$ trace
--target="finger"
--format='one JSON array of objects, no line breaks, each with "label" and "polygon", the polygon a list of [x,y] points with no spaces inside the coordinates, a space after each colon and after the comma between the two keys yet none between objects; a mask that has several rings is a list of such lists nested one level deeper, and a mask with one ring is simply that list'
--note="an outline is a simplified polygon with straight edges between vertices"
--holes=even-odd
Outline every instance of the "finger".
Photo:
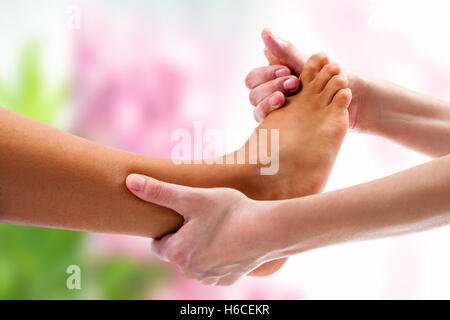
[{"label": "finger", "polygon": [[134,195],[143,200],[149,202],[165,207],[169,208],[177,212],[184,217],[187,218],[190,213],[186,210],[192,202],[192,199],[198,200],[201,193],[200,189],[188,187],[167,183],[145,176],[137,174],[132,174],[127,177],[126,182],[127,187]]},{"label": "finger", "polygon": [[271,51],[266,48],[264,49],[264,53],[270,65],[281,65],[281,61],[274,55],[271,52]]},{"label": "finger", "polygon": [[293,76],[289,76],[270,81],[263,84],[259,86],[252,90],[251,90],[249,98],[252,105],[256,106],[265,99],[269,96],[275,92],[279,91],[286,95],[292,94],[298,91],[300,87],[300,81],[297,77]]},{"label": "finger", "polygon": [[262,84],[275,79],[291,75],[291,71],[288,67],[279,65],[275,65],[273,66],[269,66],[257,68],[251,71],[247,76],[245,80],[246,85],[248,89],[253,89]]},{"label": "finger", "polygon": [[159,258],[164,261],[169,262],[169,260],[167,256],[167,250],[169,241],[173,238],[174,234],[170,234],[165,236],[161,239],[159,240],[152,240],[151,243],[151,248],[153,253]]},{"label": "finger", "polygon": [[298,76],[302,73],[303,66],[307,59],[307,56],[299,50],[289,42],[281,39],[277,37],[271,32],[267,29],[262,30],[262,38],[268,51],[269,51],[272,57],[277,57],[280,63],[287,66]]},{"label": "finger", "polygon": [[254,116],[256,121],[258,122],[262,122],[267,116],[271,112],[281,107],[285,104],[285,98],[284,94],[278,91],[265,99],[261,102],[258,105],[254,110]]}]

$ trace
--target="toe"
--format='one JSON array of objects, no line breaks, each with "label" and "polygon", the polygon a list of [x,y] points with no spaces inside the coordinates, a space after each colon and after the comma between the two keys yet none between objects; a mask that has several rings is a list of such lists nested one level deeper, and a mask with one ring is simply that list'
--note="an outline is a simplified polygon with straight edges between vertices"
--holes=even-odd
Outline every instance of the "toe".
[{"label": "toe", "polygon": [[322,69],[325,65],[329,63],[329,59],[327,55],[323,53],[319,53],[310,57],[308,61],[306,62],[301,75],[301,78],[303,85],[308,85],[316,76]]},{"label": "toe", "polygon": [[325,87],[332,77],[340,74],[341,73],[341,69],[339,65],[335,62],[331,62],[331,63],[325,65],[311,83],[311,86],[316,92],[320,93]]},{"label": "toe", "polygon": [[344,75],[335,75],[329,80],[321,94],[322,98],[322,101],[326,104],[324,105],[329,105],[338,91],[342,89],[346,89],[348,86],[348,80],[346,76]]},{"label": "toe", "polygon": [[352,98],[352,92],[350,88],[346,88],[338,91],[335,95],[331,103],[331,107],[347,109],[351,102]]}]

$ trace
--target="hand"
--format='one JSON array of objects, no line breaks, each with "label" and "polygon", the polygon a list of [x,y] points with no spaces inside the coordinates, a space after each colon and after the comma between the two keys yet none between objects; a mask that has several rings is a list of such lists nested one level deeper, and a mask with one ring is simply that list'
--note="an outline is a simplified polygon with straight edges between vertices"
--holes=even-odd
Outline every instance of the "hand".
[{"label": "hand", "polygon": [[[295,94],[301,86],[299,78],[303,68],[304,63],[307,61],[308,57],[289,42],[281,39],[272,34],[268,29],[264,29],[262,33],[262,37],[266,47],[265,54],[271,65],[254,69],[246,76],[246,86],[251,89],[250,96],[250,102],[256,107],[254,111],[255,119],[260,123],[271,112],[285,105],[285,96]],[[369,98],[372,80],[366,76],[357,72],[349,70],[343,70],[349,81],[349,86],[353,94],[353,98],[349,107],[350,123],[350,128],[363,131],[375,117],[372,113],[376,112],[373,103],[373,99]],[[331,63],[329,67],[339,67],[335,64]],[[286,84],[287,80],[291,83]]]},{"label": "hand", "polygon": [[269,252],[275,250],[274,245],[277,241],[270,241],[262,221],[271,219],[262,219],[268,211],[260,202],[251,200],[236,190],[223,188],[207,189],[192,188],[161,182],[148,177],[133,174],[127,177],[126,183],[129,190],[142,200],[170,208],[183,216],[185,220],[184,224],[176,233],[168,235],[159,240],[153,240],[152,249],[157,256],[178,266],[186,277],[198,280],[207,285],[230,285],[269,259]]},{"label": "hand", "polygon": [[285,96],[291,95],[297,93],[300,88],[300,82],[299,77],[302,71],[304,63],[307,61],[307,57],[291,44],[274,36],[269,30],[265,29],[262,33],[262,37],[266,47],[264,52],[270,64],[270,66],[256,68],[249,73],[246,78],[246,85],[250,90],[250,103],[255,106],[254,115],[256,121],[262,122],[267,115],[272,111],[284,106],[285,102]]}]

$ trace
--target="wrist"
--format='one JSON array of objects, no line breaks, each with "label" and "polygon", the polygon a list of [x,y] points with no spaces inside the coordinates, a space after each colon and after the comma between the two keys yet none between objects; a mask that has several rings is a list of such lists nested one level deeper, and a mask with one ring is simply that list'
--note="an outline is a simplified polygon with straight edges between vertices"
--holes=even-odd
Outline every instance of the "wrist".
[{"label": "wrist", "polygon": [[280,209],[285,201],[265,201],[249,200],[248,208],[249,215],[252,217],[248,224],[249,226],[247,232],[249,234],[254,234],[255,246],[254,248],[257,252],[258,259],[260,263],[284,257],[283,253],[289,245],[291,239],[286,234],[285,225],[286,217],[280,213]]},{"label": "wrist", "polygon": [[263,256],[263,260],[270,260],[282,258],[295,254],[307,251],[320,246],[318,234],[320,233],[316,227],[318,225],[316,219],[309,219],[315,214],[311,208],[311,202],[303,200],[311,197],[304,197],[291,200],[273,201],[257,201],[258,212],[257,216],[259,220],[259,238],[264,247],[261,251]]},{"label": "wrist", "polygon": [[271,237],[267,239],[273,246],[267,254],[270,259],[275,259],[297,254],[347,241],[352,238],[352,223],[353,217],[349,216],[343,208],[337,208],[336,204],[342,200],[343,193],[339,191],[334,192],[314,195],[290,200],[267,202],[266,210],[267,214],[262,216],[265,221],[263,224],[267,234]]},{"label": "wrist", "polygon": [[353,96],[352,102],[349,108],[350,129],[363,133],[373,133],[378,125],[379,119],[380,102],[382,97],[378,89],[382,87],[379,83],[379,80],[355,71],[347,71],[347,75],[349,79],[349,83]]}]

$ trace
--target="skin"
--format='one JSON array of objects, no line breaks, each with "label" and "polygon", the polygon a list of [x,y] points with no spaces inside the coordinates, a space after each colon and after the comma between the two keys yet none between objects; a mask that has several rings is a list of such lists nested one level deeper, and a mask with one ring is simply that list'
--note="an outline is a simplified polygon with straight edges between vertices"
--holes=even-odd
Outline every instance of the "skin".
[{"label": "skin", "polygon": [[[428,155],[432,157],[439,157],[450,153],[450,139],[441,139],[450,136],[450,109],[448,103],[406,89],[387,81],[379,80],[354,70],[346,69],[342,72],[347,76],[349,86],[352,91],[353,97],[349,107],[349,127],[355,131],[382,136],[414,150]],[[287,97],[296,93],[301,86],[301,80],[294,76],[302,73],[307,56],[289,42],[277,37],[266,28],[262,33],[262,38],[266,46],[265,54],[271,65],[257,68],[251,71],[246,78],[246,84],[250,90],[250,101],[255,107],[254,113],[256,121],[262,121],[272,112],[284,106]],[[331,61],[328,67],[339,71],[339,66]],[[286,89],[285,81],[291,82],[291,87],[296,89]],[[276,77],[281,73],[283,77]],[[288,72],[293,73],[289,77]]]},{"label": "skin", "polygon": [[[324,182],[316,187],[317,192],[321,191],[333,166],[348,127],[348,113],[347,108],[351,100],[351,92],[347,87],[347,79],[336,70],[330,69],[327,56],[319,54],[310,58],[306,64],[301,76],[303,87],[300,93],[288,101],[288,105],[284,108],[274,112],[266,120],[270,127],[270,121],[283,122],[283,128],[301,130],[302,134],[296,137],[288,136],[283,138],[282,144],[295,145],[303,151],[305,147],[314,145],[315,149],[309,149],[298,161],[297,172],[308,172],[310,176],[317,176],[314,180]],[[175,236],[171,235],[164,237],[160,242],[165,243],[171,243],[168,239],[175,239],[175,245],[182,245],[184,237],[183,230],[190,221],[186,220],[186,224]],[[149,192],[145,190],[145,181],[130,178],[127,182],[129,189],[135,191],[144,190],[145,195]],[[285,181],[283,186],[290,190],[295,190],[302,186],[296,185],[288,185]],[[279,268],[279,264],[271,264],[272,269]],[[160,192],[165,193],[165,189],[161,191],[150,191],[150,194]],[[138,193],[139,197],[144,200],[150,200]],[[251,230],[256,221],[247,227]],[[285,260],[270,260],[280,262]],[[170,193],[163,197],[170,197]],[[186,275],[191,277],[191,272]],[[210,208],[206,204],[206,210]],[[245,233],[248,231],[240,230]]]},{"label": "skin", "polygon": [[[450,153],[450,139],[442,138],[450,136],[450,110],[449,103],[411,91],[387,81],[375,79],[369,76],[346,68],[343,72],[349,80],[349,86],[354,96],[349,107],[350,127],[359,132],[382,136],[417,151],[436,158]],[[250,96],[257,96],[257,99],[251,99],[252,104],[256,106],[257,120],[263,120],[270,112],[284,106],[286,96],[293,93],[276,84],[277,80],[272,79],[273,69],[288,67],[294,74],[301,74],[307,56],[290,43],[275,36],[266,28],[261,35],[266,46],[266,54],[270,61],[280,64],[255,69],[246,77],[246,82],[251,90]]]},{"label": "skin", "polygon": [[[450,132],[450,107],[448,103],[413,92],[388,82],[376,80],[356,72],[345,70],[354,96],[349,108],[350,116],[350,127],[362,132],[380,135],[428,155],[441,158],[426,164],[389,177],[343,190],[286,201],[264,202],[250,201],[238,192],[226,189],[203,190],[170,185],[144,177],[132,175],[127,178],[128,188],[139,198],[171,207],[189,218],[190,222],[178,232],[154,243],[153,248],[156,254],[178,265],[188,277],[213,285],[229,285],[263,262],[298,253],[342,242],[378,238],[425,230],[448,224],[450,220]],[[246,79],[247,86],[258,94],[252,93],[256,119],[262,119],[288,101],[284,96],[289,94],[276,79],[275,71],[286,67],[279,65],[254,69]],[[284,63],[295,73],[302,73],[305,56],[291,44],[274,36],[266,29],[262,34],[267,48],[266,55],[272,63]],[[171,196],[163,200],[159,196],[161,188]],[[203,239],[194,235],[203,234]],[[194,197],[195,203],[189,200]]]},{"label": "skin", "polygon": [[[436,158],[450,153],[450,139],[441,138],[450,136],[450,110],[449,103],[420,94],[386,81],[375,79],[362,73],[350,69],[346,69],[342,72],[347,76],[349,85],[354,95],[349,107],[349,127],[355,131],[382,136],[409,148]],[[262,37],[266,46],[265,54],[271,66],[257,68],[250,72],[246,78],[246,84],[250,90],[250,101],[255,107],[254,113],[256,121],[263,121],[268,114],[284,106],[286,102],[285,96],[295,94],[297,89],[301,87],[301,80],[294,77],[302,73],[307,56],[290,43],[273,35],[268,29],[262,31]],[[337,70],[341,69],[336,63],[331,62],[328,67]],[[285,85],[286,81],[290,82],[290,89]],[[287,76],[288,72],[292,72],[292,76]],[[284,77],[277,77],[280,73]]]},{"label": "skin", "polygon": [[[339,76],[330,88],[319,88],[314,92],[329,104],[335,99],[344,102],[339,114],[325,114],[321,118],[310,112],[311,98],[303,94],[292,98],[289,106],[275,112],[264,121],[258,129],[279,129],[279,170],[276,175],[261,176],[261,165],[192,164],[175,165],[171,160],[159,159],[108,148],[50,127],[0,107],[0,222],[5,223],[39,226],[85,231],[123,234],[157,238],[178,230],[184,223],[183,217],[173,210],[139,200],[127,191],[124,181],[129,173],[136,172],[167,182],[205,188],[226,187],[238,190],[255,200],[288,199],[320,192],[325,184],[334,163],[348,125],[346,106],[352,99],[344,76]],[[315,77],[329,59],[322,55],[315,55],[310,60],[303,77]],[[264,276],[278,269],[284,261],[273,261],[253,271],[251,275]],[[249,149],[249,141],[237,152]]]},{"label": "skin", "polygon": [[[296,159],[294,148],[282,143],[288,135],[281,137],[280,171],[274,176],[264,176],[260,174],[260,165],[198,164],[185,164],[177,165],[168,159],[159,159],[121,151],[99,145],[48,126],[0,107],[0,221],[4,223],[20,224],[88,231],[124,234],[158,238],[179,228],[183,223],[182,217],[173,211],[138,200],[127,192],[124,183],[126,176],[132,172],[138,172],[156,177],[161,180],[175,183],[201,187],[225,186],[237,189],[254,199],[287,198],[282,188],[270,189],[266,186],[278,186],[278,179],[297,178],[289,173],[296,166],[287,162]],[[277,122],[269,119],[259,126],[266,129],[278,128]],[[304,182],[300,184],[306,189],[314,184]],[[247,143],[243,148],[249,148]]]},{"label": "skin", "polygon": [[200,189],[168,184],[144,176],[130,175],[127,180],[128,187],[138,198],[172,208],[184,216],[187,222],[178,232],[153,243],[153,251],[163,259],[177,265],[186,277],[200,281],[207,285],[231,285],[262,263],[274,259],[344,242],[367,240],[425,230],[450,224],[450,170],[441,171],[441,167],[450,168],[450,155],[440,159],[386,178],[342,190],[289,200],[268,202],[250,200],[236,190],[226,189]]}]

